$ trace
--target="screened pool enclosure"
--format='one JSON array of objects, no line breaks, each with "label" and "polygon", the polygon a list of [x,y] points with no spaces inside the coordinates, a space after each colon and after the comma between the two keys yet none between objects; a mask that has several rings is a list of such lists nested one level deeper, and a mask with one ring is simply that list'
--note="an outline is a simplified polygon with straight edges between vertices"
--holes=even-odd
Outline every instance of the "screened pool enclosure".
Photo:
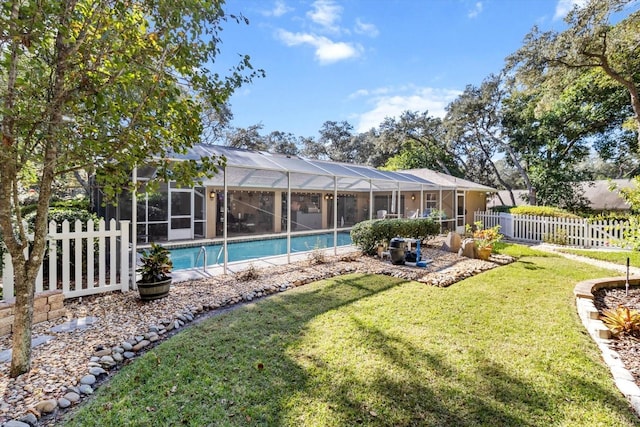
[{"label": "screened pool enclosure", "polygon": [[[134,229],[134,245],[152,242],[178,242],[207,240],[224,242],[243,239],[333,231],[347,231],[358,222],[379,217],[402,217],[419,216],[441,188],[429,181],[409,174],[379,170],[366,166],[307,159],[300,157],[201,144],[194,147],[187,153],[173,156],[172,161],[197,160],[205,156],[224,156],[227,164],[218,174],[193,188],[181,188],[174,183],[161,184],[159,190],[153,193],[139,193],[133,201],[130,194],[124,194],[116,207],[107,205],[100,213],[104,217],[131,221]],[[155,169],[149,166],[140,166],[134,172],[132,178],[143,184],[155,178]]]}]

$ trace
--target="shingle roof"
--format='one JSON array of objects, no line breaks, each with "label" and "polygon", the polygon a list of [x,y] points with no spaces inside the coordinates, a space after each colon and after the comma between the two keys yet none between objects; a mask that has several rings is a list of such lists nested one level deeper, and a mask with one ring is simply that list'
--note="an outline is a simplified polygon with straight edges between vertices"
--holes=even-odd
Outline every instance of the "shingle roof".
[{"label": "shingle roof", "polygon": [[[582,185],[585,192],[584,195],[590,202],[590,208],[597,211],[604,210],[629,210],[629,205],[619,195],[616,191],[608,190],[611,182],[619,187],[617,188],[629,188],[634,187],[633,181],[628,179],[617,179],[615,180],[602,180],[583,182]],[[487,207],[500,206],[502,205],[497,195],[501,196],[505,203],[510,204],[511,200],[507,190],[501,190],[494,196],[488,200]],[[523,205],[527,204],[520,196],[527,193],[526,190],[514,190],[514,195],[517,205]]]},{"label": "shingle roof", "polygon": [[402,172],[422,178],[443,187],[454,188],[462,190],[492,192],[497,192],[497,189],[470,181],[465,179],[459,178],[429,169],[423,168],[421,169],[413,169],[403,170]]}]

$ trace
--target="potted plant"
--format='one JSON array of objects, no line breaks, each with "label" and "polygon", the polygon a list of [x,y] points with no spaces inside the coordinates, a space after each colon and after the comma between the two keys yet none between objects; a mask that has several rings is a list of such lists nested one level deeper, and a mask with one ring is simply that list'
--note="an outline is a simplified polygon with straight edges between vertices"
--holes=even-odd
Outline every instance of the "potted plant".
[{"label": "potted plant", "polygon": [[152,300],[162,298],[168,295],[172,279],[169,274],[172,268],[172,262],[170,258],[168,249],[158,244],[152,242],[151,247],[147,250],[143,250],[141,254],[141,264],[137,270],[141,274],[141,278],[137,283],[141,300]]},{"label": "potted plant", "polygon": [[[503,235],[499,233],[500,225],[489,228],[484,228],[483,223],[479,221],[475,223],[475,229],[472,234],[477,252],[477,258],[484,260],[488,260],[493,248],[493,244],[500,241],[503,237]],[[467,225],[467,230],[470,231],[470,227]]]}]

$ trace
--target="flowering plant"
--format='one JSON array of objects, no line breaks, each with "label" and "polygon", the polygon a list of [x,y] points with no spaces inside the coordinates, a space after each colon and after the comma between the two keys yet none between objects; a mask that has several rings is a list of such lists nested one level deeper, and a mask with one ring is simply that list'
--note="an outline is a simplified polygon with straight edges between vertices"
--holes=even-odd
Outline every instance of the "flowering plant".
[{"label": "flowering plant", "polygon": [[475,224],[475,231],[471,232],[471,226],[467,225],[466,227],[468,232],[472,234],[474,241],[476,247],[480,249],[485,248],[489,248],[495,243],[500,241],[504,236],[499,233],[500,225],[495,226],[490,228],[484,228],[483,223],[478,220]]}]

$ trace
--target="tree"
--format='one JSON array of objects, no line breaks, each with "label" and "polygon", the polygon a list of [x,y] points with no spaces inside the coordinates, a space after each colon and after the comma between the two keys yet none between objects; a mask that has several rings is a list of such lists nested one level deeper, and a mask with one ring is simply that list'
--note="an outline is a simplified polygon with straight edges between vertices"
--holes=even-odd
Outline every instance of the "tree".
[{"label": "tree", "polygon": [[346,121],[339,122],[333,121],[326,121],[322,126],[319,132],[320,136],[318,142],[326,147],[326,152],[330,160],[338,162],[355,162],[357,156],[357,147],[354,143],[353,126]]},{"label": "tree", "polygon": [[326,160],[328,157],[326,147],[316,139],[312,137],[302,137],[300,141],[302,148],[299,154],[305,157],[311,159]]},{"label": "tree", "polygon": [[299,154],[298,142],[296,137],[291,133],[287,133],[279,131],[273,131],[265,138],[268,149],[271,152],[295,156]]},{"label": "tree", "polygon": [[490,175],[494,176],[498,183],[509,192],[512,205],[516,205],[513,189],[508,181],[504,179],[494,160],[500,152],[505,154],[513,166],[519,173],[527,188],[531,191],[531,185],[528,175],[517,154],[509,144],[509,140],[502,127],[502,102],[506,94],[502,75],[491,75],[483,81],[480,87],[469,85],[461,95],[447,106],[447,114],[444,120],[444,124],[450,144],[455,145],[460,157],[464,160],[466,177],[488,185],[492,185]]},{"label": "tree", "polygon": [[[15,271],[16,302],[10,375],[14,377],[30,370],[30,350],[35,280],[44,254],[47,230],[47,212],[53,184],[68,173],[95,167],[106,194],[113,196],[124,189],[133,190],[129,175],[133,167],[154,157],[159,179],[174,179],[185,185],[216,172],[221,159],[204,158],[199,161],[169,163],[167,159],[172,152],[182,152],[200,140],[203,105],[222,106],[236,88],[263,74],[252,69],[249,58],[244,55],[226,78],[207,69],[219,52],[221,40],[218,35],[225,21],[247,22],[244,18],[225,14],[220,2],[153,0],[120,2],[97,0],[38,1],[9,0],[3,4],[0,25],[2,29],[0,81],[2,149],[0,155],[0,228]],[[38,199],[33,241],[29,244],[18,199],[18,193],[26,165],[32,165],[37,172]],[[28,245],[31,251],[28,258],[23,254]]]},{"label": "tree", "polygon": [[428,167],[433,164],[431,155],[424,146],[414,141],[408,141],[403,147],[399,153],[389,158],[383,167],[380,167],[385,170],[395,170],[418,169]]},{"label": "tree", "polygon": [[244,128],[235,128],[230,130],[227,134],[227,145],[234,148],[238,148],[256,151],[267,151],[268,149],[267,143],[264,137],[260,134],[260,130],[263,128],[263,124],[257,124]]},{"label": "tree", "polygon": [[461,176],[460,170],[452,148],[447,142],[445,137],[444,128],[440,119],[429,116],[428,110],[422,113],[406,111],[397,119],[388,117],[380,126],[377,149],[378,156],[373,166],[379,166],[386,163],[392,157],[399,154],[406,157],[412,153],[401,154],[420,146],[420,151],[425,157],[419,162],[410,162],[414,164],[418,164],[423,167],[439,170],[447,174]]},{"label": "tree", "polygon": [[202,116],[203,130],[201,138],[202,143],[207,144],[215,144],[220,142],[225,136],[233,117],[230,104],[227,102],[221,105],[204,105]]},{"label": "tree", "polygon": [[636,138],[640,141],[640,98],[639,94],[640,74],[640,45],[636,37],[640,31],[640,11],[629,14],[626,18],[614,25],[610,23],[613,14],[627,11],[626,7],[636,2],[632,0],[589,0],[582,6],[576,4],[565,20],[570,28],[562,32],[549,31],[543,33],[536,27],[526,36],[524,46],[508,59],[509,68],[516,70],[518,78],[531,86],[535,86],[542,81],[551,82],[561,90],[563,81],[566,81],[567,75],[579,75],[585,70],[600,70],[610,79],[627,91],[633,114],[630,120],[635,123]]},{"label": "tree", "polygon": [[574,210],[579,209],[585,205],[581,181],[592,179],[590,172],[579,168],[579,163],[587,157],[593,144],[604,146],[617,139],[620,109],[611,107],[609,94],[595,90],[591,84],[590,71],[579,77],[571,76],[572,81],[566,80],[564,90],[554,98],[542,99],[548,95],[545,84],[538,87],[512,91],[509,97],[503,101],[503,130],[509,138],[509,145],[518,155],[530,179],[531,186],[535,190],[536,204],[554,205]]}]

